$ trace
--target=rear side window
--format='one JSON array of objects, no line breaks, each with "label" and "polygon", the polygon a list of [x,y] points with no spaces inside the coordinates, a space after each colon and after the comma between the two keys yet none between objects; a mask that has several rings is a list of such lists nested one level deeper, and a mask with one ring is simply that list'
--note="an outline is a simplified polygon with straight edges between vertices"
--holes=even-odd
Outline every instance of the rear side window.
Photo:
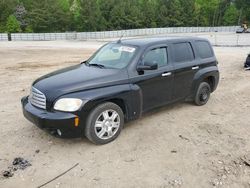
[{"label": "rear side window", "polygon": [[194,60],[194,55],[193,50],[190,43],[188,42],[185,42],[181,43],[176,43],[172,46],[174,46],[175,62],[183,62],[190,61]]},{"label": "rear side window", "polygon": [[197,49],[199,56],[203,59],[213,57],[213,53],[209,43],[205,41],[197,41],[195,42],[196,44]]}]

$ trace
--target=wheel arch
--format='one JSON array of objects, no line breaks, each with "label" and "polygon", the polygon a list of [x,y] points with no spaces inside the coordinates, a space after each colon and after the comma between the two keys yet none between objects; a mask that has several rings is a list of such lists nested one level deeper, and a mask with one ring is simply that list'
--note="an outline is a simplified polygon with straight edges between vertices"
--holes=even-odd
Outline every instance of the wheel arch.
[{"label": "wheel arch", "polygon": [[205,77],[202,81],[203,82],[207,82],[209,85],[211,89],[211,91],[212,93],[215,89],[215,76],[209,76]]},{"label": "wheel arch", "polygon": [[216,66],[212,66],[214,67],[209,67],[202,69],[195,74],[194,80],[192,88],[193,94],[195,94],[198,88],[200,83],[204,81],[208,83],[209,84],[211,88],[211,92],[215,91],[217,87],[219,80],[219,74],[218,67]]},{"label": "wheel arch", "polygon": [[129,119],[128,118],[128,108],[126,102],[121,98],[110,98],[112,99],[108,99],[101,102],[100,103],[110,102],[115,104],[119,106],[122,110],[123,111],[125,120]]},{"label": "wheel arch", "polygon": [[110,102],[115,104],[119,106],[124,114],[124,116],[125,120],[129,119],[129,111],[127,102],[122,98],[116,97],[115,96],[113,97],[98,99],[94,99],[89,101],[85,107],[85,110],[89,112],[91,111],[98,106],[102,104]]}]

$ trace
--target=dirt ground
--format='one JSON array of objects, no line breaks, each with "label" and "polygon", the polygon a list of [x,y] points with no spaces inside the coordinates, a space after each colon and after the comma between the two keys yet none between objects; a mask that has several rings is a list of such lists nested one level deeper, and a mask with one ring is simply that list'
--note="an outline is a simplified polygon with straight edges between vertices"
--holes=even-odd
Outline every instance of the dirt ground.
[{"label": "dirt ground", "polygon": [[[211,95],[211,99],[207,105],[199,107],[189,103],[181,103],[156,110],[135,121],[128,123],[117,140],[104,146],[95,146],[85,139],[58,139],[39,129],[33,125],[23,117],[20,102],[21,97],[28,95],[31,84],[38,77],[55,70],[79,63],[79,61],[87,58],[102,43],[80,42],[15,42],[11,43],[0,42],[0,172],[0,188],[29,187],[36,187],[48,181],[78,163],[80,164],[69,172],[44,187],[164,187],[203,188],[209,187],[238,188],[250,188],[250,182],[250,89],[250,71],[243,71],[243,63],[250,48],[215,48],[221,73],[221,79],[217,91]],[[32,165],[24,170],[16,170],[13,177],[5,178],[1,175],[3,171],[8,169],[15,157],[22,157],[28,160]]]}]

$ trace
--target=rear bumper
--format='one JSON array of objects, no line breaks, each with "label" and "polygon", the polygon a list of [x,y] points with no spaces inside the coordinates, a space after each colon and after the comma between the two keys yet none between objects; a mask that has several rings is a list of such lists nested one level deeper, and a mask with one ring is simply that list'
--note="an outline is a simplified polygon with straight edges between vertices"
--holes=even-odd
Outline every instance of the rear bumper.
[{"label": "rear bumper", "polygon": [[[23,113],[26,119],[27,119],[41,129],[42,129],[58,137],[65,138],[75,138],[83,136],[83,132],[80,125],[76,126],[75,125],[75,120],[78,116],[74,114],[61,112],[49,112],[45,110],[34,107],[28,100],[28,97],[24,97],[21,101],[22,105]],[[61,134],[62,135],[58,134],[58,130],[60,130]]]}]

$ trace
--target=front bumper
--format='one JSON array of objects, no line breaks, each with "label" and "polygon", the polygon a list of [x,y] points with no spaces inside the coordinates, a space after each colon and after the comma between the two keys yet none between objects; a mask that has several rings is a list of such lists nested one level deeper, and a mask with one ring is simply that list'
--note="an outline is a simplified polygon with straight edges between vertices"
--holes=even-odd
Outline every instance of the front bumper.
[{"label": "front bumper", "polygon": [[[26,118],[38,127],[56,136],[64,138],[75,138],[80,137],[84,134],[80,125],[76,126],[75,125],[75,118],[78,118],[78,116],[74,114],[62,112],[49,112],[45,110],[34,107],[28,100],[28,97],[23,97],[21,101],[22,105],[23,113]],[[58,129],[60,134],[58,134]]]}]

